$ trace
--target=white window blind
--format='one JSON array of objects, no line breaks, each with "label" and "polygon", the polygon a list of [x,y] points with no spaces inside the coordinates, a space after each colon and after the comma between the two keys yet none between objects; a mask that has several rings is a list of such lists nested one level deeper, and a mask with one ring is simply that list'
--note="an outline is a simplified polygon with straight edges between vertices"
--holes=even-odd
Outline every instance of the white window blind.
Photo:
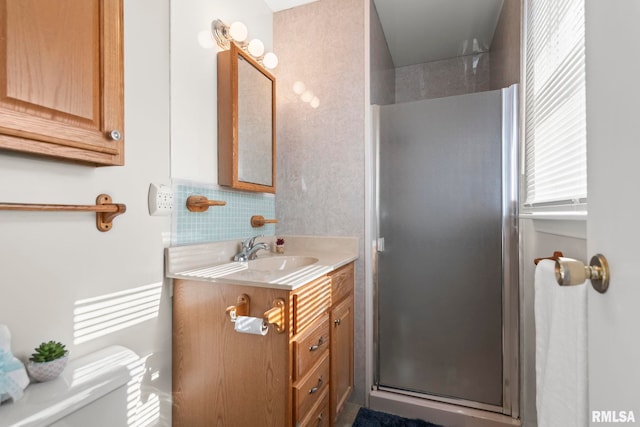
[{"label": "white window blind", "polygon": [[525,180],[526,190],[525,205],[586,203],[587,193],[585,77],[585,49],[584,0],[528,0],[526,4],[525,87]]}]

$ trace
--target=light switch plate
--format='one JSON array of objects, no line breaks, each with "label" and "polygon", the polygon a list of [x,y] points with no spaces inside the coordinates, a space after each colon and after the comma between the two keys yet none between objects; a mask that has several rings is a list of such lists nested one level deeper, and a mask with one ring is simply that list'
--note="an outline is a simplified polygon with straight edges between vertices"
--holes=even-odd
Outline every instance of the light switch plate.
[{"label": "light switch plate", "polygon": [[149,188],[148,201],[149,214],[153,216],[166,216],[170,215],[173,208],[173,197],[174,197],[172,188],[168,185],[151,183]]}]

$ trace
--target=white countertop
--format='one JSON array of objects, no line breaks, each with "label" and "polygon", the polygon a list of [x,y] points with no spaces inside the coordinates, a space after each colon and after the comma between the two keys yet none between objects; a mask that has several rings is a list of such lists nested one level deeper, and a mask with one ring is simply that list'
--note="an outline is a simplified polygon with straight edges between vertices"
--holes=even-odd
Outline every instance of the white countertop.
[{"label": "white countertop", "polygon": [[[265,271],[249,269],[245,263],[231,261],[239,246],[239,241],[231,241],[167,248],[165,253],[166,263],[166,276],[170,278],[193,280],[214,283],[245,285],[292,290],[326,274],[357,259],[359,254],[357,237],[349,237],[285,236],[285,253],[281,255],[272,252],[258,251],[258,258],[277,257],[306,256],[319,259],[315,263],[294,269]],[[256,240],[272,244],[276,237],[268,237]]]}]

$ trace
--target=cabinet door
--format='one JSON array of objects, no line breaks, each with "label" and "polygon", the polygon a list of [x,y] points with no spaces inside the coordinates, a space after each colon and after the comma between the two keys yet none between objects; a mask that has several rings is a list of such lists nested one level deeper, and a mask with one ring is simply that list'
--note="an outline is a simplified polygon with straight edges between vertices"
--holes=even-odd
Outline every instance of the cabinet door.
[{"label": "cabinet door", "polygon": [[0,148],[51,156],[100,165],[123,165],[123,150],[123,43],[122,0],[0,0],[0,28],[4,29],[0,41]]},{"label": "cabinet door", "polygon": [[353,320],[354,300],[352,295],[332,308],[331,314],[331,415],[334,420],[342,410],[353,389],[354,368],[353,361],[354,352],[353,349]]}]

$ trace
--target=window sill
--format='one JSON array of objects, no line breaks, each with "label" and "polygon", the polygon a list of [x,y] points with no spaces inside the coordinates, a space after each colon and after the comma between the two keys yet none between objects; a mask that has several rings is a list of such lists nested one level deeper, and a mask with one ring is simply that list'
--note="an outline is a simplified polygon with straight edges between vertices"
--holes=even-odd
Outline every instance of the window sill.
[{"label": "window sill", "polygon": [[519,215],[520,220],[527,219],[532,220],[535,231],[564,237],[568,237],[582,239],[586,239],[586,229],[587,211],[571,211],[569,212],[539,212],[523,213]]}]

